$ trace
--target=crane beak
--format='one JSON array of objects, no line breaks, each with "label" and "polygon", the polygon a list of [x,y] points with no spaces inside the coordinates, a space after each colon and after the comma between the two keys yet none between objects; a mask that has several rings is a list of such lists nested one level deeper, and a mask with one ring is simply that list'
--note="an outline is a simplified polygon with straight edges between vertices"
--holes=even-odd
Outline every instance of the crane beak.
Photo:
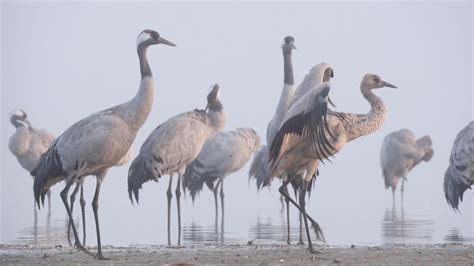
[{"label": "crane beak", "polygon": [[159,37],[158,42],[159,43],[171,46],[176,46],[176,44],[175,44],[170,41],[169,41],[162,37]]},{"label": "crane beak", "polygon": [[382,85],[383,87],[398,88],[396,86],[392,84],[385,81],[382,81]]},{"label": "crane beak", "polygon": [[205,108],[205,112],[207,112],[209,109],[209,103],[208,103]]}]

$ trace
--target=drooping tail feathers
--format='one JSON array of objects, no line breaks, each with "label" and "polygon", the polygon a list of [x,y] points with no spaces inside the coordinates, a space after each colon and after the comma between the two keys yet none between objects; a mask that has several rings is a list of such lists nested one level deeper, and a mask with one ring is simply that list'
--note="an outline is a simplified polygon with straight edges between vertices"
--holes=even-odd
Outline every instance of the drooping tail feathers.
[{"label": "drooping tail feathers", "polygon": [[205,169],[204,165],[196,159],[196,160],[186,167],[185,173],[183,177],[183,189],[188,190],[192,200],[194,202],[198,194],[202,191],[204,182],[210,190],[214,190],[214,183],[220,178],[216,173],[208,172],[203,172]]},{"label": "drooping tail feathers", "polygon": [[50,187],[63,179],[67,176],[67,172],[63,168],[63,166],[57,150],[54,144],[41,157],[38,166],[30,173],[34,178],[34,186],[33,186],[35,201],[40,209],[40,195],[42,204],[44,205],[44,199],[46,194]]},{"label": "drooping tail feathers", "polygon": [[269,166],[268,152],[268,147],[267,145],[263,145],[259,147],[259,148],[254,154],[254,158],[251,165],[249,172],[249,182],[250,182],[252,178],[256,180],[257,191],[259,191],[263,186],[266,177],[267,177]]},{"label": "drooping tail feathers", "polygon": [[453,164],[451,164],[446,171],[444,181],[444,188],[445,196],[449,206],[451,206],[454,210],[458,210],[459,202],[462,202],[463,198],[463,194],[468,188],[471,189],[472,182],[467,179],[464,175],[465,167],[467,166],[456,166]]},{"label": "drooping tail feathers", "polygon": [[128,178],[128,191],[130,200],[133,205],[133,200],[132,193],[135,198],[136,202],[139,203],[139,189],[141,189],[143,184],[147,182],[152,180],[158,183],[158,179],[162,176],[157,173],[155,174],[147,165],[146,160],[143,156],[139,155],[134,159],[129,169]]}]

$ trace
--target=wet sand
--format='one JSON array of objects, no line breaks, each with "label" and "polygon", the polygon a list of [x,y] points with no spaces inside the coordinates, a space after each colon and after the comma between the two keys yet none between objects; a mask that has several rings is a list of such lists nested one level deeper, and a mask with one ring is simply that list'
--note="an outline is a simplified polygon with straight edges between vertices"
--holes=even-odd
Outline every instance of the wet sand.
[{"label": "wet sand", "polygon": [[386,264],[409,264],[440,265],[453,264],[474,265],[474,245],[449,244],[431,245],[411,245],[377,246],[370,247],[362,246],[343,247],[339,246],[316,246],[321,254],[308,254],[303,246],[254,243],[250,245],[202,246],[173,247],[159,246],[141,246],[121,247],[105,246],[103,250],[104,256],[111,258],[106,261],[98,261],[86,254],[68,246],[0,245],[0,264],[62,264],[66,263],[73,264],[158,264],[339,264],[371,264],[375,265]]}]

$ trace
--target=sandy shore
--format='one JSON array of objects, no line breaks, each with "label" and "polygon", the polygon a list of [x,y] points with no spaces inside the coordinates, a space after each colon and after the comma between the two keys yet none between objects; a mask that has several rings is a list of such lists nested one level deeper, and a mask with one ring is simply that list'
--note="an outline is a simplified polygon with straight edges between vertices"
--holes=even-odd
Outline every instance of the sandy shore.
[{"label": "sandy shore", "polygon": [[349,247],[331,246],[318,246],[319,254],[310,254],[306,252],[304,247],[272,244],[261,244],[257,243],[250,245],[202,246],[194,246],[181,248],[160,246],[142,246],[122,247],[104,246],[104,256],[111,258],[106,261],[98,261],[86,254],[68,246],[56,246],[0,245],[0,263],[5,264],[61,264],[65,263],[76,264],[99,264],[103,263],[110,264],[192,264],[331,264],[335,263],[350,264],[416,264],[435,265],[457,264],[474,265],[474,245],[465,245],[449,244],[414,246],[403,245],[375,247],[361,246]]}]

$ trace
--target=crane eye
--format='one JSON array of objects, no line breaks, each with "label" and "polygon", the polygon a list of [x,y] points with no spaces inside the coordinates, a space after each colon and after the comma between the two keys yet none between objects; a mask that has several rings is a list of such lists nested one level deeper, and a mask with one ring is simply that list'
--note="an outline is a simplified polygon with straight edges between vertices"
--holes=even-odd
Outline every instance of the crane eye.
[{"label": "crane eye", "polygon": [[380,78],[378,77],[374,77],[373,80],[375,83],[379,83],[380,82]]}]

